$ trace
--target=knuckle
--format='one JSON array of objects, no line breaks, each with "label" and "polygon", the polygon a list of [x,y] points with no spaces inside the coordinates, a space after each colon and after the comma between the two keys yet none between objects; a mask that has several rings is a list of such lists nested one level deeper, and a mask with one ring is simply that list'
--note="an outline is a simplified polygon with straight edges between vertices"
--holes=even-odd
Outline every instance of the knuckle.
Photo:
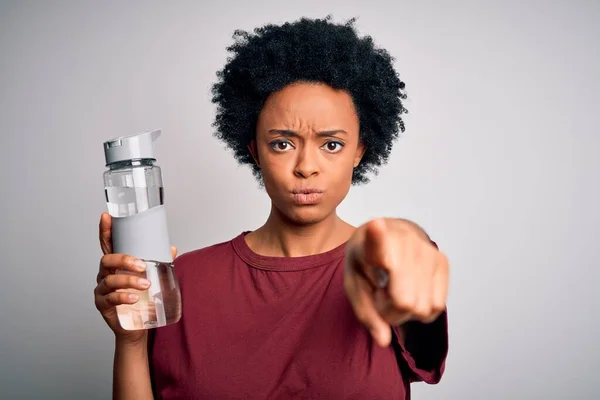
[{"label": "knuckle", "polygon": [[129,293],[123,292],[117,292],[119,293],[115,293],[118,304],[122,304],[128,302],[128,297]]},{"label": "knuckle", "polygon": [[401,225],[396,226],[396,228],[392,230],[391,234],[397,238],[408,238],[414,235],[411,229],[407,226],[403,224],[399,224]]},{"label": "knuckle", "polygon": [[111,307],[113,307],[119,304],[120,294],[121,293],[116,292],[112,292],[106,296],[106,303]]},{"label": "knuckle", "polygon": [[441,301],[437,302],[434,302],[431,309],[433,313],[438,314],[440,314],[445,311],[446,307],[445,302]]},{"label": "knuckle", "polygon": [[430,323],[434,322],[435,320],[439,318],[439,317],[443,312],[445,310],[438,310],[432,309],[432,311],[429,316],[425,319],[425,322]]},{"label": "knuckle", "polygon": [[101,258],[100,265],[101,269],[108,270],[114,268],[115,260],[115,258],[113,254],[106,254]]},{"label": "knuckle", "polygon": [[120,254],[120,264],[123,266],[127,266],[133,262],[134,258],[134,257],[131,256],[126,254]]},{"label": "knuckle", "polygon": [[417,318],[421,320],[426,320],[432,317],[432,309],[430,306],[426,305],[420,305],[419,307],[415,308],[414,312],[413,310],[413,315]]},{"label": "knuckle", "polygon": [[410,311],[415,309],[416,305],[416,299],[414,296],[402,295],[391,296],[391,302],[394,308],[401,310]]},{"label": "knuckle", "polygon": [[116,286],[116,282],[115,281],[117,277],[116,275],[107,275],[103,280],[103,284],[106,289],[110,290],[114,290]]},{"label": "knuckle", "polygon": [[109,276],[110,279],[109,284],[109,289],[112,291],[116,291],[116,290],[125,288],[129,286],[130,286],[129,276],[119,275],[114,275]]},{"label": "knuckle", "polygon": [[117,293],[112,292],[108,294],[103,296],[99,296],[97,300],[97,307],[99,311],[104,312],[113,307],[117,304],[114,303],[114,295]]},{"label": "knuckle", "polygon": [[101,268],[106,267],[107,264],[109,259],[109,255],[107,254],[106,254],[102,256],[100,260],[100,266]]},{"label": "knuckle", "polygon": [[420,319],[423,323],[428,324],[432,323],[437,319],[438,315],[434,314],[430,314],[429,316],[421,318]]},{"label": "knuckle", "polygon": [[114,302],[113,297],[113,293],[109,293],[109,294],[105,296],[104,301],[105,308],[109,308],[115,305]]}]

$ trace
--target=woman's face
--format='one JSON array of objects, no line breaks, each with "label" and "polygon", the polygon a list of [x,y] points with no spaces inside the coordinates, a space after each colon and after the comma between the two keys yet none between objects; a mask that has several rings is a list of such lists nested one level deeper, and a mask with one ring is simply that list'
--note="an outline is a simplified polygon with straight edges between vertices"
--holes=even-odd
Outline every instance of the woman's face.
[{"label": "woman's face", "polygon": [[251,143],[250,149],[262,172],[265,188],[276,210],[295,223],[304,224],[316,223],[333,214],[350,189],[354,167],[360,162],[364,149],[359,142],[359,120],[351,98],[346,92],[335,90],[323,84],[305,83],[298,83],[287,87],[269,97],[259,117],[257,125],[256,141]]}]

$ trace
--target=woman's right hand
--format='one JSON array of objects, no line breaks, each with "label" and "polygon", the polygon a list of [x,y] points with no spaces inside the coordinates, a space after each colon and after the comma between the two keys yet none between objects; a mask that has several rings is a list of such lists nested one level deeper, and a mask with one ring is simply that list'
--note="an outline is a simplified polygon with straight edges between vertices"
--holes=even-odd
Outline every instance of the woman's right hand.
[{"label": "woman's right hand", "polygon": [[[123,304],[134,305],[139,299],[139,295],[127,293],[128,289],[146,290],[150,283],[143,278],[146,264],[142,261],[130,255],[112,253],[112,244],[111,231],[112,219],[108,213],[102,213],[99,226],[99,239],[103,255],[101,259],[97,279],[97,285],[94,291],[96,307],[108,325],[119,339],[131,342],[138,342],[146,337],[147,330],[124,330],[118,321],[116,306]],[[171,247],[173,259],[176,255],[176,247]],[[126,274],[115,274],[119,270],[129,272]]]}]

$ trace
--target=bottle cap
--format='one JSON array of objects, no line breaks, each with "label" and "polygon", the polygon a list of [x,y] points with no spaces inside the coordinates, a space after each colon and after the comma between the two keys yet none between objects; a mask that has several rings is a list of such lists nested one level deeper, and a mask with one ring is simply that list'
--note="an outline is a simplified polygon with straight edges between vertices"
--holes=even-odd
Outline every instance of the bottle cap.
[{"label": "bottle cap", "polygon": [[149,131],[128,136],[124,136],[109,140],[104,143],[104,149],[106,164],[106,166],[120,161],[146,159],[155,159],[153,142],[161,135],[161,130],[156,130],[154,131]]}]

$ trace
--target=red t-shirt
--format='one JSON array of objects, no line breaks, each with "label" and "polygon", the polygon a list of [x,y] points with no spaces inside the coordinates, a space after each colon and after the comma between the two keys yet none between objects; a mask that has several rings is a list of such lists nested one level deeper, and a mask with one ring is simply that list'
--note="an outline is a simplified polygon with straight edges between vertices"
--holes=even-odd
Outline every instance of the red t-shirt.
[{"label": "red t-shirt", "polygon": [[432,324],[408,323],[403,343],[395,334],[392,346],[383,349],[373,342],[368,332],[356,319],[343,289],[344,245],[317,255],[290,258],[260,256],[246,245],[244,232],[232,240],[180,255],[175,262],[175,270],[181,288],[183,311],[179,323],[153,330],[149,342],[151,377],[155,398],[160,399],[342,399],[410,399],[410,382],[419,381],[437,384],[443,372],[448,346],[446,312]]}]

